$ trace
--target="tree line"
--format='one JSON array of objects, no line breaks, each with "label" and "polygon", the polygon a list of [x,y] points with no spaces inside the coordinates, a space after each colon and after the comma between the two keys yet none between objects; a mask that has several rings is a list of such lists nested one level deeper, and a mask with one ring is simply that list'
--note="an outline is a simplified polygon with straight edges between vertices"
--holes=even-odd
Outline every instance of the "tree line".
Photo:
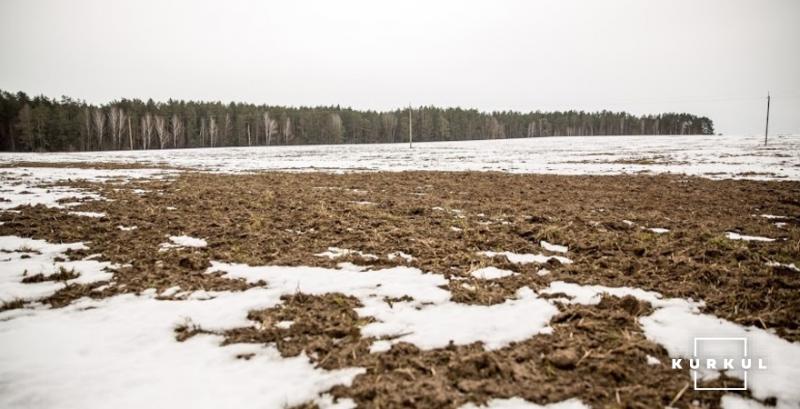
[{"label": "tree line", "polygon": [[361,111],[338,106],[318,107],[292,107],[249,104],[174,100],[162,102],[122,99],[103,105],[96,105],[64,96],[60,100],[42,96],[30,97],[22,92],[12,93],[0,90],[0,149],[15,151],[73,151],[281,145],[362,143],[390,143],[407,141],[410,125],[416,141],[444,141],[552,136],[670,134],[713,134],[713,123],[709,118],[683,113],[665,113],[656,115],[636,116],[623,112],[602,112],[566,111],[525,113],[508,111],[486,113],[474,109],[423,107],[400,109],[383,112],[369,110]]}]

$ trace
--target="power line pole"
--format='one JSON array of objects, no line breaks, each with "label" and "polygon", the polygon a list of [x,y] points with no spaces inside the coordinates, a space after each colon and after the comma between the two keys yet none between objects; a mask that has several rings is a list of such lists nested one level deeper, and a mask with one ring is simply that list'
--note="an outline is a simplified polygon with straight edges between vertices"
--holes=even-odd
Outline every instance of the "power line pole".
[{"label": "power line pole", "polygon": [[766,147],[767,143],[769,125],[769,120],[770,100],[770,96],[768,91],[767,101],[767,105],[766,122],[765,135],[764,144]]},{"label": "power line pole", "polygon": [[409,107],[409,147],[413,149],[413,143],[412,124],[412,109],[410,104]]}]

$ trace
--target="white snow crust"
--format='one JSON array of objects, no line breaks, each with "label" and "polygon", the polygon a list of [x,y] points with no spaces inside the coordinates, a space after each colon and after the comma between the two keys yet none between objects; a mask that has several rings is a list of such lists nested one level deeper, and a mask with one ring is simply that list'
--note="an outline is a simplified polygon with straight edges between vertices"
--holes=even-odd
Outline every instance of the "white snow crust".
[{"label": "white snow crust", "polygon": [[476,278],[481,279],[488,280],[500,278],[510,276],[516,274],[512,271],[498,268],[491,266],[478,269],[471,272],[470,275]]},{"label": "white snow crust", "polygon": [[[340,172],[368,170],[402,171],[413,170],[472,171],[500,171],[517,173],[570,174],[589,174],[593,175],[649,173],[674,173],[717,178],[782,179],[800,180],[800,135],[781,135],[770,138],[770,144],[765,147],[761,136],[721,135],[644,135],[636,136],[558,137],[415,143],[412,150],[405,144],[374,144],[216,148],[164,150],[55,153],[0,153],[0,162],[28,161],[49,162],[110,162],[137,163],[158,165],[168,163],[174,166],[228,172],[267,170],[326,171]],[[634,164],[630,163],[643,159],[653,163]]]},{"label": "white snow crust", "polygon": [[731,240],[755,241],[768,242],[772,242],[776,240],[774,239],[765,237],[757,236],[743,235],[733,232],[727,232],[726,237]]},{"label": "white snow crust", "polygon": [[[109,263],[93,260],[88,257],[82,260],[72,261],[54,261],[58,257],[63,257],[67,250],[88,249],[83,243],[52,244],[42,240],[27,239],[15,236],[0,236],[0,284],[0,302],[5,303],[17,300],[30,301],[48,297],[69,284],[88,284],[96,282],[110,280],[113,274],[106,270],[115,266]],[[77,278],[64,281],[45,281],[33,283],[22,283],[23,278],[41,274],[46,277],[58,273],[62,269],[80,274]]]},{"label": "white snow crust", "polygon": [[569,264],[573,262],[568,258],[560,256],[549,256],[542,254],[516,253],[507,251],[500,252],[487,251],[482,251],[477,253],[487,257],[504,256],[511,262],[517,264],[537,263],[542,264],[546,263],[550,260],[553,259],[557,260],[563,264]]},{"label": "white snow crust", "polygon": [[548,251],[561,253],[565,253],[568,251],[568,247],[566,246],[552,244],[546,241],[542,240],[541,242],[540,240],[540,246],[546,250]]},{"label": "white snow crust", "polygon": [[202,248],[207,246],[206,240],[184,235],[179,236],[169,236],[170,242],[166,243],[161,243],[160,246],[159,251],[167,251],[171,249],[184,248]]},{"label": "white snow crust", "polygon": [[550,404],[540,405],[515,397],[516,398],[504,399],[495,399],[489,400],[485,406],[480,406],[470,403],[461,406],[459,409],[589,409],[591,408],[577,399],[571,399],[564,401]]}]

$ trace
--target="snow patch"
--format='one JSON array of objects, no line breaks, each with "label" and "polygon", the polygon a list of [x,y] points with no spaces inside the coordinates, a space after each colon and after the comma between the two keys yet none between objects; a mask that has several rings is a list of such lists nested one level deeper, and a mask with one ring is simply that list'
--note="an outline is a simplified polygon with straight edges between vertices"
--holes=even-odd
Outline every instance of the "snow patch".
[{"label": "snow patch", "polygon": [[494,267],[486,267],[470,272],[471,276],[479,279],[488,280],[500,278],[509,276],[517,274],[512,271],[498,268]]},{"label": "snow patch", "polygon": [[81,217],[100,218],[104,217],[107,215],[105,213],[101,212],[97,212],[77,211],[69,211],[68,214],[77,216]]},{"label": "snow patch", "polygon": [[287,329],[291,327],[294,323],[294,321],[282,321],[275,323],[275,327],[283,329]]},{"label": "snow patch", "polygon": [[[277,292],[259,288],[235,293],[217,293],[211,300],[160,301],[149,295],[137,296],[130,294],[98,300],[83,299],[63,308],[36,311],[29,315],[0,321],[0,382],[3,386],[0,407],[16,407],[22,403],[35,401],[35,407],[55,407],[68,409],[89,408],[185,407],[202,408],[237,407],[285,407],[319,399],[319,394],[336,385],[350,383],[363,369],[353,368],[329,371],[316,368],[304,354],[284,359],[274,346],[244,343],[221,346],[222,336],[200,334],[178,343],[173,329],[178,325],[196,325],[204,329],[221,330],[249,324],[246,318],[248,310],[271,307],[280,301]],[[0,318],[9,318],[4,312]]]},{"label": "snow patch", "polygon": [[590,409],[590,407],[586,405],[578,399],[571,399],[560,402],[543,405],[536,404],[523,399],[521,398],[516,397],[508,399],[490,399],[485,406],[479,406],[472,403],[463,404],[459,409]]},{"label": "snow patch", "polygon": [[[56,258],[65,259],[65,253],[69,250],[80,250],[89,248],[82,243],[52,244],[42,240],[27,239],[15,236],[0,236],[0,248],[2,256],[0,260],[0,302],[5,303],[17,300],[30,301],[47,297],[70,284],[90,284],[96,282],[111,280],[113,274],[105,270],[116,267],[110,263],[86,259],[76,261],[56,261]],[[46,281],[23,283],[25,277],[32,277],[40,274],[46,278],[61,271],[74,272],[78,277],[64,281]]]},{"label": "snow patch", "polygon": [[568,264],[572,263],[572,260],[568,258],[560,256],[549,256],[541,254],[533,254],[517,253],[506,251],[502,252],[486,251],[482,251],[477,253],[486,257],[505,256],[510,262],[518,264],[538,263],[542,264],[546,263],[552,259],[556,260],[564,264]]},{"label": "snow patch", "polygon": [[720,405],[722,409],[776,409],[772,406],[767,406],[753,400],[742,397],[738,395],[726,394],[722,396],[720,401]]},{"label": "snow patch", "polygon": [[552,244],[546,241],[542,240],[541,242],[540,240],[540,246],[546,250],[548,251],[561,253],[565,253],[568,251],[568,247],[566,246]]},{"label": "snow patch", "polygon": [[786,264],[772,261],[768,261],[765,265],[772,267],[783,267],[796,272],[800,272],[800,268],[799,268],[793,263]]},{"label": "snow patch", "polygon": [[206,240],[183,235],[179,236],[169,236],[170,243],[161,243],[159,251],[163,252],[171,249],[191,247],[192,248],[202,248],[207,246]]},{"label": "snow patch", "polygon": [[388,260],[392,261],[398,258],[405,260],[405,262],[410,262],[414,260],[416,258],[409,254],[405,253],[401,251],[395,251],[397,252],[389,253],[387,256]]},{"label": "snow patch", "polygon": [[776,240],[774,239],[765,237],[757,236],[741,235],[737,233],[733,232],[727,232],[726,237],[731,240],[755,241],[768,242],[772,242]]},{"label": "snow patch", "polygon": [[330,259],[334,259],[353,254],[367,260],[376,260],[380,258],[377,255],[366,253],[360,251],[340,248],[336,247],[328,247],[327,251],[319,253],[314,254],[315,256],[320,257],[326,257]]},{"label": "snow patch", "polygon": [[660,228],[656,227],[654,228],[647,228],[648,231],[658,234],[664,234],[669,232],[671,230],[664,228]]},{"label": "snow patch", "polygon": [[[550,320],[559,310],[546,300],[538,298],[530,288],[522,288],[516,293],[516,298],[503,303],[489,306],[460,304],[450,301],[450,292],[441,288],[447,284],[447,280],[439,274],[426,274],[415,268],[400,267],[362,272],[309,267],[252,266],[213,262],[208,272],[221,271],[230,278],[243,278],[249,282],[266,281],[272,289],[283,294],[292,294],[298,292],[316,295],[337,292],[358,298],[363,306],[355,310],[361,317],[374,317],[377,321],[364,326],[361,330],[363,335],[379,338],[392,337],[391,344],[403,341],[412,343],[423,349],[445,347],[451,340],[458,345],[481,341],[489,349],[501,348],[511,342],[523,340],[546,329]],[[391,306],[384,301],[385,297],[396,298],[410,295],[412,301],[394,302]],[[519,325],[519,317],[526,317],[526,325]]]},{"label": "snow patch", "polygon": [[[131,180],[141,178],[163,178],[177,173],[160,169],[84,169],[78,168],[12,167],[10,168],[0,168],[0,183],[5,189],[0,195],[4,200],[0,201],[0,211],[6,210],[25,205],[42,205],[53,208],[64,208],[70,205],[58,202],[68,199],[75,199],[72,205],[87,200],[104,200],[103,196],[85,189],[60,186],[44,186],[75,180],[84,180],[92,182],[115,182],[126,183]],[[43,156],[36,159],[43,159],[48,156]]]}]

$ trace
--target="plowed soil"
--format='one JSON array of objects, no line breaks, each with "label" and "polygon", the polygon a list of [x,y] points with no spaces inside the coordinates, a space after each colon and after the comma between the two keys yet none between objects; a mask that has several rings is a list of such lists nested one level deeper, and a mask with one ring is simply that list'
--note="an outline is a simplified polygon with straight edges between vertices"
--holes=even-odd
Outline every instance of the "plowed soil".
[{"label": "plowed soil", "polygon": [[[553,280],[655,290],[667,296],[704,300],[706,312],[737,323],[769,329],[789,341],[800,342],[800,273],[768,262],[800,264],[800,182],[717,181],[681,176],[562,176],[427,172],[330,174],[318,173],[266,173],[233,175],[183,172],[173,180],[145,180],[124,184],[69,182],[64,184],[98,191],[110,201],[87,201],[69,210],[103,212],[107,215],[100,219],[68,215],[63,209],[23,206],[18,213],[0,213],[0,235],[15,235],[57,242],[85,241],[101,259],[121,264],[111,285],[69,286],[46,301],[56,308],[83,296],[98,297],[179,286],[184,290],[240,290],[256,285],[205,273],[211,260],[261,265],[303,265],[333,267],[344,261],[376,268],[405,264],[454,279],[449,289],[458,303],[495,304],[510,298],[520,287],[544,288]],[[576,397],[594,407],[719,407],[719,393],[691,391],[687,374],[646,363],[647,354],[669,363],[666,350],[645,338],[636,320],[651,307],[632,298],[606,297],[596,306],[560,305],[562,312],[551,323],[555,331],[488,352],[479,343],[425,351],[401,342],[387,352],[369,353],[370,340],[358,332],[365,321],[354,312],[359,300],[339,294],[315,296],[300,293],[286,298],[280,307],[249,313],[254,326],[224,332],[227,342],[275,343],[283,355],[293,356],[305,351],[317,365],[329,369],[356,366],[368,368],[350,387],[335,387],[333,396],[353,398],[359,407],[455,407],[468,402],[482,403],[493,398],[521,397],[540,404]],[[476,254],[485,250],[554,254],[543,250],[539,240],[567,246],[572,264],[513,264],[501,255],[492,259]],[[208,247],[159,252],[168,235],[185,235],[206,239]],[[470,271],[490,265],[521,273],[492,281],[471,278]],[[313,255],[332,246],[377,255],[374,260],[353,254],[334,260]],[[770,237],[774,242],[733,241],[725,237],[727,232]],[[203,329],[179,329],[175,336],[182,340]],[[387,257],[398,250],[414,256],[412,261]],[[289,329],[271,326],[279,321],[294,321]],[[649,231],[653,227],[670,229],[665,235]],[[781,220],[763,218],[762,214],[783,215]],[[547,275],[535,274],[543,267],[551,272]],[[125,232],[117,226],[138,226]],[[717,383],[737,383],[722,377]],[[21,308],[18,302],[2,308]]]}]

